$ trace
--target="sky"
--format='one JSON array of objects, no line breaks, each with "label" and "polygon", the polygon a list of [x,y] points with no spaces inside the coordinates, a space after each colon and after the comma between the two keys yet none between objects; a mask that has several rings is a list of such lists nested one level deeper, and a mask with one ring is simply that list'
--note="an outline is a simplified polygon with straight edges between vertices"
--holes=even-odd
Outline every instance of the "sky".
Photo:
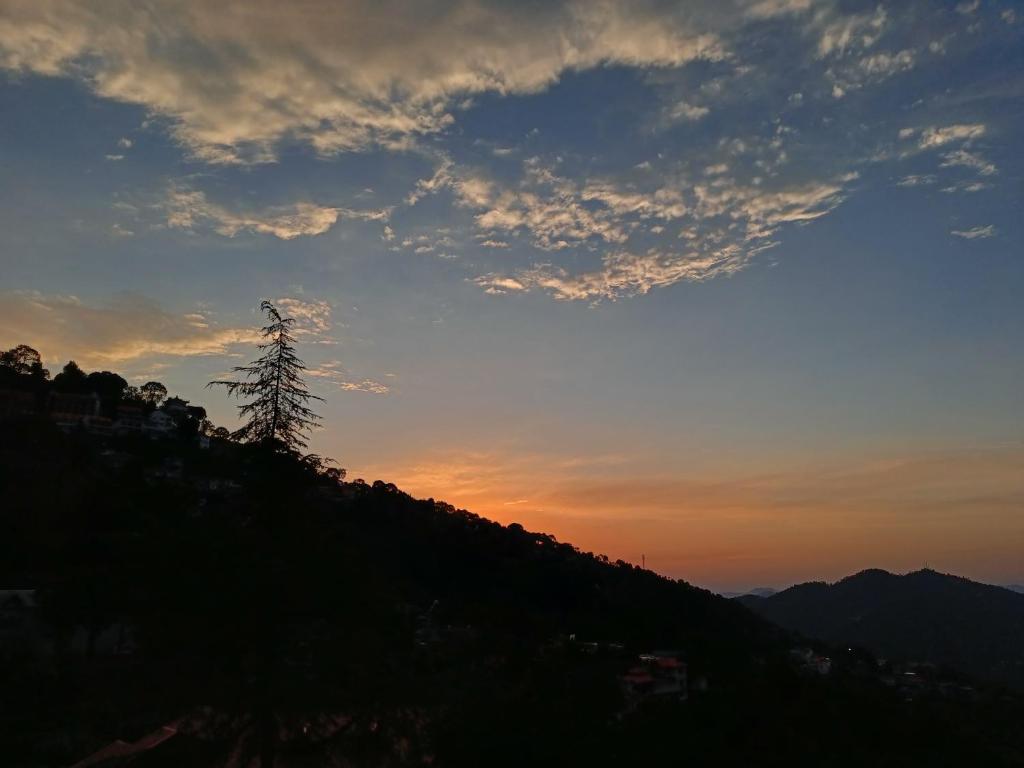
[{"label": "sky", "polygon": [[872,566],[903,572],[926,566],[996,583],[1024,582],[1024,97],[1024,6],[1014,0],[843,2],[836,0],[581,1],[273,2],[6,0],[0,6],[0,347],[30,343],[55,373],[71,357],[88,370],[116,370],[136,384],[157,379],[231,428],[235,405],[203,384],[252,358],[264,297],[294,317],[311,388],[326,400],[310,449],[336,458],[352,478],[382,479],[506,523],[511,522],[720,591],[838,577]]}]

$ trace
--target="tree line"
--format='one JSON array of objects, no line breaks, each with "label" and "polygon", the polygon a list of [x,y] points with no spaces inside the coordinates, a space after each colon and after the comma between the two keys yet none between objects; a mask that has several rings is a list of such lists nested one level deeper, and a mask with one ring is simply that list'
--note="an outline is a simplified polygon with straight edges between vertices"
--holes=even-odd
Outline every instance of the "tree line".
[{"label": "tree line", "polygon": [[[303,376],[306,366],[295,351],[294,318],[285,318],[270,301],[262,301],[260,308],[269,322],[260,330],[264,341],[258,345],[261,355],[249,365],[233,367],[233,373],[240,374],[240,380],[216,380],[208,383],[207,387],[224,387],[229,395],[243,401],[237,408],[244,423],[232,432],[215,426],[207,419],[205,409],[196,406],[190,407],[190,416],[196,419],[199,433],[261,445],[270,450],[300,454],[306,448],[308,435],[322,418],[311,408],[311,402],[324,400],[309,391]],[[160,381],[150,381],[140,386],[131,385],[121,376],[110,371],[86,372],[72,359],[52,380],[39,352],[31,346],[20,344],[0,354],[0,389],[33,392],[39,401],[51,393],[84,394],[93,393],[99,398],[104,415],[113,417],[121,405],[138,405],[151,412],[167,400],[168,390]],[[331,461],[312,454],[302,458],[319,466]]]}]

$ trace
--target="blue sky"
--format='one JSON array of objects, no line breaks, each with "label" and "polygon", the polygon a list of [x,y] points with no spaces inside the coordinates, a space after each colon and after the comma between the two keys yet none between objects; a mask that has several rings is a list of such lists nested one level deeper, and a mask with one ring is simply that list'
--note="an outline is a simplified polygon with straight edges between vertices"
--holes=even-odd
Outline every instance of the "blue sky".
[{"label": "blue sky", "polygon": [[30,343],[57,369],[68,358],[144,381],[156,377],[231,425],[232,406],[201,386],[250,354],[260,298],[275,299],[298,319],[312,384],[328,401],[313,446],[367,479],[383,478],[505,521],[517,520],[593,549],[719,588],[837,576],[862,567],[939,567],[994,581],[1024,580],[1024,420],[1022,172],[1024,113],[1024,10],[1011,1],[855,3],[805,0],[663,3],[169,3],[14,2],[0,12],[0,344]]}]

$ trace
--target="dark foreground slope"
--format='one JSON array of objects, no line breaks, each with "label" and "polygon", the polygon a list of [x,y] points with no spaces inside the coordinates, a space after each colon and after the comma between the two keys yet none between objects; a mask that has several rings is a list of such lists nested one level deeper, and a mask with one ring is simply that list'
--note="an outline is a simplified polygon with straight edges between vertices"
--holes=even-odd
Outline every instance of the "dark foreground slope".
[{"label": "dark foreground slope", "polygon": [[832,584],[818,583],[800,584],[769,597],[744,596],[738,600],[775,624],[830,643],[862,646],[883,657],[908,661],[921,661],[957,669],[981,679],[1009,684],[1024,690],[1024,594],[925,569],[899,576],[881,570],[867,570]]},{"label": "dark foreground slope", "polygon": [[[937,697],[905,702],[878,683],[862,658],[835,657],[830,676],[806,676],[792,666],[787,637],[736,603],[623,563],[614,563],[514,525],[505,527],[432,500],[415,500],[388,484],[339,483],[296,459],[223,442],[202,450],[190,441],[64,435],[42,420],[0,423],[0,587],[34,588],[32,614],[6,624],[0,672],[0,763],[6,766],[63,766],[110,745],[94,765],[262,766],[785,765],[1017,765],[1024,764],[1019,702],[983,692],[970,701]],[[689,665],[690,696],[636,700],[625,695],[622,680],[641,652],[672,649]],[[150,749],[127,753],[141,736]]]}]

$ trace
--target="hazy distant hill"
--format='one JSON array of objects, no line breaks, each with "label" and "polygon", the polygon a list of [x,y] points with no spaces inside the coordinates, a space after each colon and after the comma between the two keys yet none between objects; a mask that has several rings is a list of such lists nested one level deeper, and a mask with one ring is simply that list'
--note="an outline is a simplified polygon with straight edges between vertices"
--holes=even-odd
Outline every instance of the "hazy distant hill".
[{"label": "hazy distant hill", "polygon": [[974,676],[1024,687],[1024,594],[925,569],[899,576],[880,570],[867,570],[832,584],[819,582],[797,585],[769,597],[744,596],[737,599],[759,614],[781,626],[830,643],[861,646],[891,659],[926,661],[964,671]]},{"label": "hazy distant hill", "polygon": [[746,596],[765,597],[771,597],[779,591],[769,587],[758,587],[746,591],[738,592],[725,592],[721,593],[723,597],[730,598],[734,598]]}]

